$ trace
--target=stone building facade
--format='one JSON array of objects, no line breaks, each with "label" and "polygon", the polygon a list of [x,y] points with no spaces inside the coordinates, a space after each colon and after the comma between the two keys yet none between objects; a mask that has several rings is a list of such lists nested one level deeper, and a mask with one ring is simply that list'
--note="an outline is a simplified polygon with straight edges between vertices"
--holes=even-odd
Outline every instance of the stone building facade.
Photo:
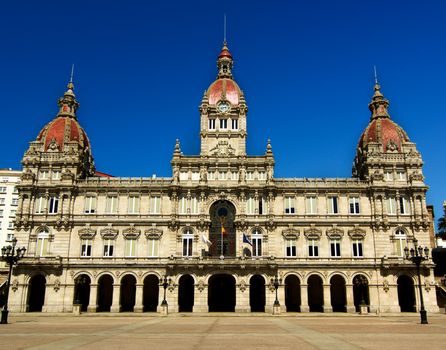
[{"label": "stone building facade", "polygon": [[[393,122],[388,113],[388,103],[376,81],[370,105],[371,119],[359,140],[351,178],[278,178],[274,176],[275,161],[270,140],[266,145],[265,155],[253,156],[246,153],[247,122],[248,108],[242,91],[232,76],[233,58],[225,43],[218,57],[218,76],[205,93],[199,106],[201,147],[199,155],[183,155],[177,139],[171,161],[172,178],[133,178],[113,177],[95,170],[90,141],[78,121],[76,111],[79,106],[75,96],[73,82],[59,100],[59,113],[41,131],[24,155],[15,233],[20,245],[27,246],[26,256],[15,270],[11,286],[11,311],[71,312],[75,301],[87,312],[159,311],[165,293],[170,312],[206,312],[210,311],[271,312],[275,301],[274,276],[280,279],[277,292],[282,312],[356,312],[362,300],[371,312],[412,312],[418,309],[418,295],[415,291],[415,267],[403,259],[404,246],[411,247],[415,237],[421,245],[431,247],[429,236],[430,221],[425,201],[427,188],[424,182],[421,155],[402,128]],[[423,270],[422,282],[425,304],[429,312],[437,311],[432,263],[427,262]],[[168,283],[162,286],[165,275]]]}]

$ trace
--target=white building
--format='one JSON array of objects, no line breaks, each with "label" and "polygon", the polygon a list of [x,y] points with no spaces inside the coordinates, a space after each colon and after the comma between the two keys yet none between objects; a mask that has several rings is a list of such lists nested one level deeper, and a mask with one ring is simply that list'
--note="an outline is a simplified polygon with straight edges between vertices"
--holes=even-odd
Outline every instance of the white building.
[{"label": "white building", "polygon": [[8,244],[14,238],[14,229],[16,212],[18,205],[18,190],[16,186],[20,179],[21,171],[18,171],[10,169],[0,169],[0,248]]}]

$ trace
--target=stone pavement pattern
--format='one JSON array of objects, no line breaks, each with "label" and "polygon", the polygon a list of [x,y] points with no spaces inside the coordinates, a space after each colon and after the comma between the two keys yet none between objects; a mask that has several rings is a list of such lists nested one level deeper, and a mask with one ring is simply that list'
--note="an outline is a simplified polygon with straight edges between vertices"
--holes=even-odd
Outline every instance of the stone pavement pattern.
[{"label": "stone pavement pattern", "polygon": [[79,317],[65,316],[18,316],[10,317],[10,324],[0,326],[0,349],[42,349],[46,350],[85,349],[99,350],[130,349],[226,349],[347,349],[411,349],[429,347],[429,350],[446,348],[446,315],[439,315],[429,319],[430,325],[420,325],[418,317],[323,317],[272,317],[268,316],[260,317],[227,316],[183,317],[179,315],[164,317],[83,316]]}]

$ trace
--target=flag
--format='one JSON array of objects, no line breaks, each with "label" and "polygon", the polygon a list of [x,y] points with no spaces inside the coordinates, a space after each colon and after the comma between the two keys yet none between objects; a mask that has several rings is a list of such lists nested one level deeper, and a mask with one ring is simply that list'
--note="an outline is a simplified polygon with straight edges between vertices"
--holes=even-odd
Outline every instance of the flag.
[{"label": "flag", "polygon": [[208,249],[212,244],[212,242],[203,234],[201,235],[202,241],[207,247]]},{"label": "flag", "polygon": [[252,243],[246,235],[247,234],[243,233],[243,243],[246,243],[252,246]]}]

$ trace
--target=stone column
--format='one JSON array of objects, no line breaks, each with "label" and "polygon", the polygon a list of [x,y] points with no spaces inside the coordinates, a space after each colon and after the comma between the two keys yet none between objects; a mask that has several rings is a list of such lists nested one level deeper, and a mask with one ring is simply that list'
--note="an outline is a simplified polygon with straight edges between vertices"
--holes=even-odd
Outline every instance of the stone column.
[{"label": "stone column", "polygon": [[193,312],[196,313],[203,313],[208,312],[208,286],[203,283],[199,282],[196,286],[195,284],[194,293],[194,301]]},{"label": "stone column", "polygon": [[301,312],[309,312],[308,297],[308,285],[306,284],[302,284],[300,287],[301,302],[300,309]]},{"label": "stone column", "polygon": [[111,309],[110,311],[113,312],[120,312],[120,284],[113,284],[113,295]]},{"label": "stone column", "polygon": [[136,284],[136,290],[135,301],[134,312],[143,312],[143,284]]},{"label": "stone column", "polygon": [[354,306],[354,301],[353,284],[346,284],[346,311],[349,313],[355,313],[356,311],[355,304]]},{"label": "stone column", "polygon": [[[381,308],[380,301],[381,299],[381,304],[383,301],[387,296],[385,291],[382,287],[382,286],[374,284],[369,284],[368,288],[369,294],[370,313],[379,313],[381,312]],[[381,298],[379,294],[379,293],[381,293]]]},{"label": "stone column", "polygon": [[249,284],[247,284],[241,283],[243,284],[236,285],[236,302],[235,311],[243,313],[250,312],[249,293]]},{"label": "stone column", "polygon": [[89,304],[87,308],[87,312],[95,313],[97,310],[97,292],[98,284],[91,284],[90,287],[90,295]]},{"label": "stone column", "polygon": [[323,310],[325,313],[333,311],[331,303],[331,297],[330,288],[330,284],[324,284],[323,287]]}]

